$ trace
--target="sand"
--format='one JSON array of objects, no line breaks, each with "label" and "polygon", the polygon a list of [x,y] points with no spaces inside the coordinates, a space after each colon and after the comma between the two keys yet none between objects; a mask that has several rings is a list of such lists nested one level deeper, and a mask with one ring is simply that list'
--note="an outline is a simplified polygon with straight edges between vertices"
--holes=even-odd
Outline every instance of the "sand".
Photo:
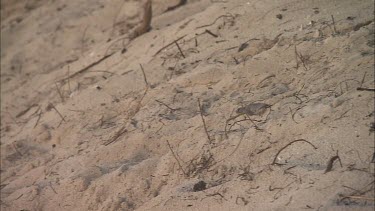
[{"label": "sand", "polygon": [[186,4],[166,13],[167,8],[177,4],[178,0],[152,0],[152,30],[133,39],[129,35],[142,22],[144,1],[116,0],[65,1],[45,0],[1,0],[1,210],[310,210],[374,210],[374,129],[374,1],[368,0],[298,0],[273,1],[269,0],[188,0]]}]

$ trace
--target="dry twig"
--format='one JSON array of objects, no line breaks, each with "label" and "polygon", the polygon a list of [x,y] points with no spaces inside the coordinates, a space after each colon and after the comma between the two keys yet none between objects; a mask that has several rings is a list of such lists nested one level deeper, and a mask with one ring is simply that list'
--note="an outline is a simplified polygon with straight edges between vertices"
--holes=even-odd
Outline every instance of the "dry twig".
[{"label": "dry twig", "polygon": [[146,85],[147,89],[148,88],[150,87],[148,82],[147,79],[143,66],[140,64],[141,69],[143,74],[144,81]]},{"label": "dry twig", "polygon": [[218,19],[223,18],[227,18],[229,17],[233,19],[235,18],[233,15],[228,13],[229,14],[224,15],[220,15],[220,16],[216,18],[214,22],[210,24],[204,25],[197,27],[195,28],[197,29],[210,26],[214,25],[217,21]]},{"label": "dry twig", "polygon": [[169,47],[177,42],[187,36],[188,35],[185,35],[173,41],[160,49],[152,56],[155,56],[165,49]]},{"label": "dry twig", "polygon": [[128,131],[124,125],[123,127],[122,127],[116,132],[114,136],[103,144],[103,145],[108,146],[108,145],[113,143],[118,140],[118,138]]},{"label": "dry twig", "polygon": [[179,166],[179,167],[187,178],[188,175],[184,169],[181,165],[178,159],[171,146],[168,140],[166,141],[169,148],[173,156],[177,162],[177,163]]},{"label": "dry twig", "polygon": [[178,43],[177,42],[176,40],[175,43],[183,58],[186,58],[181,49]]},{"label": "dry twig", "polygon": [[28,112],[31,108],[38,106],[38,104],[33,104],[24,110],[20,112],[16,115],[16,118],[18,118],[22,116]]},{"label": "dry twig", "polygon": [[40,112],[39,110],[38,118],[34,126],[34,129],[38,124],[42,114],[42,112],[41,108],[39,108]]},{"label": "dry twig", "polygon": [[55,85],[58,93],[62,101],[63,102],[64,102],[64,98],[62,93],[56,82],[55,81]]},{"label": "dry twig", "polygon": [[203,116],[203,109],[201,105],[200,99],[198,97],[198,104],[201,118],[203,123],[204,129],[208,139],[209,143],[213,142],[211,140],[211,138],[208,132],[205,120]]},{"label": "dry twig", "polygon": [[72,78],[80,74],[97,65],[108,58],[114,54],[114,51],[113,53],[106,55],[102,56],[101,58],[90,64],[78,71],[67,77],[60,80],[60,81],[64,81],[68,79]]},{"label": "dry twig", "polygon": [[375,198],[360,196],[344,196],[346,197],[342,197],[342,199],[348,198],[353,199],[359,199],[363,200],[374,201],[375,203]]},{"label": "dry twig", "polygon": [[334,162],[337,160],[339,160],[341,167],[343,167],[341,161],[341,160],[338,154],[338,150],[336,154],[336,155],[330,158],[327,164],[326,170],[325,170],[324,174],[330,172],[332,170]]},{"label": "dry twig", "polygon": [[299,64],[298,59],[302,62],[303,66],[306,71],[308,70],[305,63],[305,59],[302,55],[298,53],[297,48],[297,46],[295,46],[295,52],[296,56],[297,68],[296,66],[297,70],[299,68]]},{"label": "dry twig", "polygon": [[278,151],[274,158],[273,163],[272,161],[271,165],[275,165],[276,164],[280,165],[280,164],[276,162],[278,156],[281,152],[282,151],[286,148],[292,144],[296,142],[305,142],[309,144],[315,149],[316,149],[318,148],[311,143],[310,142],[303,139],[297,139],[299,140],[295,140],[289,143]]},{"label": "dry twig", "polygon": [[333,15],[331,15],[331,17],[333,25],[334,34],[337,34],[336,26],[335,25],[335,21]]},{"label": "dry twig", "polygon": [[53,109],[57,112],[60,117],[61,117],[62,121],[66,122],[64,117],[57,109],[52,103],[49,103],[47,107],[47,110]]},{"label": "dry twig", "polygon": [[14,149],[17,153],[18,154],[22,157],[23,155],[18,149],[15,143],[13,142],[12,141],[12,145]]},{"label": "dry twig", "polygon": [[181,1],[177,4],[173,6],[166,8],[168,9],[164,12],[168,12],[174,10],[179,7],[185,5],[187,2],[187,0],[179,0]]},{"label": "dry twig", "polygon": [[366,88],[358,87],[357,90],[360,91],[370,91],[375,92],[375,89],[373,88]]},{"label": "dry twig", "polygon": [[81,56],[83,56],[85,45],[85,38],[87,30],[89,27],[90,26],[86,26],[83,32],[81,43]]},{"label": "dry twig", "polygon": [[170,112],[173,112],[179,109],[176,109],[172,108],[163,102],[158,100],[154,100],[157,102],[162,105],[166,107],[170,110],[172,111]]},{"label": "dry twig", "polygon": [[209,30],[206,29],[205,32],[216,38],[219,36],[215,34]]}]

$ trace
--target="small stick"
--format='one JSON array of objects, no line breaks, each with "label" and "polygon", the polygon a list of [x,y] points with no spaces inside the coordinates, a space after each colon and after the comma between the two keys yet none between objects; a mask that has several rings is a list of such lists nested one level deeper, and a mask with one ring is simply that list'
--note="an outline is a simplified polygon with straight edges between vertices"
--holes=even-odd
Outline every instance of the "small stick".
[{"label": "small stick", "polygon": [[146,86],[145,90],[141,98],[140,99],[136,108],[135,114],[138,113],[141,107],[142,102],[147,93],[150,86],[149,86],[145,72],[142,65],[140,64],[141,69],[143,74],[144,81]]},{"label": "small stick", "polygon": [[339,158],[337,155],[332,157],[331,156],[330,160],[329,160],[325,171],[324,174],[330,172],[332,170],[334,161]]},{"label": "small stick", "polygon": [[155,56],[165,49],[172,45],[176,42],[177,42],[187,36],[188,35],[185,35],[181,37],[168,44],[157,51],[154,55]]},{"label": "small stick", "polygon": [[340,119],[344,117],[348,117],[344,115],[347,114],[351,109],[348,110],[342,113],[339,117],[334,119],[335,121]]},{"label": "small stick", "polygon": [[[227,121],[227,123],[225,127],[225,130],[224,131],[227,137],[228,137],[228,133],[231,132],[232,127],[240,122],[241,122],[245,121],[250,120],[245,117],[244,119],[235,121],[230,125],[228,129],[227,130],[227,125],[229,125]],[[240,116],[244,114],[239,114],[239,116]]]},{"label": "small stick", "polygon": [[213,33],[209,30],[206,29],[205,32],[216,38],[219,36]]},{"label": "small stick", "polygon": [[64,121],[62,120],[61,120],[57,127],[58,129]]},{"label": "small stick", "polygon": [[33,104],[26,109],[20,112],[16,115],[16,118],[18,118],[22,116],[28,112],[31,108],[38,106],[38,104]]},{"label": "small stick", "polygon": [[271,148],[271,146],[269,146],[265,148],[258,151],[257,154],[259,154]]},{"label": "small stick", "polygon": [[305,84],[303,84],[300,90],[296,93],[294,94],[298,96],[305,86]]},{"label": "small stick", "polygon": [[227,13],[229,14],[223,15],[222,15],[216,18],[214,22],[210,24],[204,25],[197,27],[195,28],[197,29],[213,25],[217,22],[217,20],[223,17],[223,18],[228,17],[230,17],[234,19],[235,17],[231,14]]},{"label": "small stick", "polygon": [[81,44],[81,55],[83,56],[85,44],[85,38],[87,30],[89,27],[90,26],[86,26],[84,30],[81,42],[82,46]]},{"label": "small stick", "polygon": [[361,191],[345,185],[342,186],[349,189],[350,189],[357,192],[358,193],[362,192]]},{"label": "small stick", "polygon": [[178,164],[180,169],[181,169],[185,176],[189,176],[187,174],[181,165],[178,159],[177,158],[177,157],[174,152],[168,140],[166,141],[169,148],[172,153],[173,157],[174,157]]},{"label": "small stick", "polygon": [[362,80],[359,87],[361,88],[364,82],[367,72],[365,72],[363,76]]},{"label": "small stick", "polygon": [[147,87],[149,87],[149,82],[148,84],[147,78],[143,67],[140,63],[140,65],[143,75],[146,86]]},{"label": "small stick", "polygon": [[296,123],[299,124],[295,121],[294,116],[296,112],[294,114],[291,108],[289,107],[290,112],[292,120]]},{"label": "small stick", "polygon": [[261,83],[262,85],[262,81],[263,82],[270,78],[275,77],[275,75],[273,74],[271,75],[270,75],[265,78],[258,83],[257,87],[258,89]]},{"label": "small stick", "polygon": [[115,53],[110,53],[112,54],[106,54],[99,59],[85,67],[69,76],[68,78],[64,78],[59,81],[64,81],[70,78],[72,78],[80,74],[97,65],[108,58],[114,54]]},{"label": "small stick", "polygon": [[53,108],[58,114],[61,118],[62,120],[62,121],[66,122],[64,117],[63,116],[56,108],[51,102],[48,106],[49,107]]},{"label": "small stick", "polygon": [[38,124],[41,117],[42,111],[40,108],[39,108],[40,111],[38,115],[38,118],[34,126],[34,129]]},{"label": "small stick", "polygon": [[281,152],[282,151],[286,148],[292,144],[296,142],[305,142],[309,144],[315,149],[316,149],[318,148],[311,143],[310,142],[303,139],[297,139],[299,140],[295,140],[289,143],[278,151],[274,158],[273,163],[272,161],[271,165],[278,164],[276,161],[278,156]]},{"label": "small stick", "polygon": [[200,112],[200,115],[203,123],[204,129],[208,139],[209,143],[211,143],[211,138],[208,132],[204,117],[203,116],[203,109],[201,105],[200,99],[198,97],[198,104]]},{"label": "small stick", "polygon": [[306,71],[308,70],[305,64],[304,57],[303,59],[302,55],[299,54],[299,57],[302,62],[303,66]]},{"label": "small stick", "polygon": [[284,175],[285,173],[286,172],[298,166],[296,165],[289,167],[288,168],[284,170]]},{"label": "small stick", "polygon": [[180,0],[180,2],[176,5],[170,7],[169,6],[165,12],[171,11],[177,8],[186,4],[187,2],[187,0]]},{"label": "small stick", "polygon": [[72,93],[71,88],[69,75],[70,73],[70,65],[68,65],[68,83],[69,93],[71,94]]},{"label": "small stick", "polygon": [[366,88],[358,87],[357,90],[360,91],[374,91],[375,93],[375,89],[373,88]]},{"label": "small stick", "polygon": [[288,203],[284,205],[287,206],[291,203],[292,199],[292,195],[289,199],[289,201],[287,202]]},{"label": "small stick", "polygon": [[85,114],[85,111],[80,110],[68,109],[69,111],[78,112],[84,114]]},{"label": "small stick", "polygon": [[103,145],[107,146],[112,143],[113,143],[122,135],[126,132],[128,131],[124,125],[120,130],[118,130],[114,136],[109,140],[103,144]]},{"label": "small stick", "polygon": [[232,46],[234,47],[226,48],[225,51],[232,50],[238,48],[238,46]]},{"label": "small stick", "polygon": [[14,142],[12,142],[12,145],[17,153],[22,157],[23,155],[17,148]]},{"label": "small stick", "polygon": [[337,34],[335,23],[335,21],[333,15],[331,15],[331,17],[333,25],[334,33]]},{"label": "small stick", "polygon": [[[295,53],[298,58],[299,58],[302,63],[305,70],[307,71],[308,70],[305,64],[304,59],[301,54],[299,54],[297,50],[297,46],[295,46]],[[298,68],[298,59],[297,61],[297,70]]]},{"label": "small stick", "polygon": [[236,59],[237,58],[233,56],[233,58],[235,61],[235,62],[237,65],[241,63]]},{"label": "small stick", "polygon": [[233,120],[242,115],[244,114],[238,114],[234,116],[229,118],[229,119],[226,120],[227,123],[232,120]]},{"label": "small stick", "polygon": [[169,109],[173,112],[177,110],[179,109],[177,109],[171,108],[171,107],[164,103],[158,100],[154,100],[157,102],[162,105],[163,105]]},{"label": "small stick", "polygon": [[183,57],[184,58],[186,58],[181,49],[176,40],[175,43],[178,48],[178,49]]},{"label": "small stick", "polygon": [[146,87],[143,95],[141,99],[140,98],[139,107],[143,99],[146,95],[150,86],[149,86],[145,72],[142,65],[140,64],[141,69],[142,71],[143,77]]},{"label": "small stick", "polygon": [[52,189],[55,194],[58,194],[53,187],[51,182],[50,181],[49,185],[51,189]]},{"label": "small stick", "polygon": [[296,69],[300,68],[299,67],[299,65],[298,56],[297,47],[295,45],[295,53],[296,65]]},{"label": "small stick", "polygon": [[210,194],[208,194],[203,198],[200,200],[202,201],[207,198],[210,197],[218,195],[219,196],[226,201],[228,200],[226,199],[225,198],[221,193],[217,192],[216,193]]},{"label": "small stick", "polygon": [[341,167],[343,167],[341,161],[340,157],[338,156],[338,152],[337,150],[337,154],[329,159],[329,161],[328,161],[326,169],[324,173],[325,174],[331,171],[333,167],[333,165],[335,161],[336,160],[338,159],[340,163]]},{"label": "small stick", "polygon": [[198,47],[198,41],[196,37],[195,38],[195,47]]},{"label": "small stick", "polygon": [[254,125],[255,129],[259,130],[263,130],[259,128],[256,123],[252,120],[248,114],[244,114],[248,117],[248,121],[249,119]]},{"label": "small stick", "polygon": [[300,107],[299,107],[295,110],[294,114],[291,108],[289,107],[290,112],[292,117],[292,119],[295,123],[299,124],[295,119],[294,117],[298,110],[303,109],[301,108],[305,107],[305,105]]},{"label": "small stick", "polygon": [[375,198],[366,197],[360,196],[344,196],[346,197],[342,197],[342,199],[348,198],[355,199],[360,199],[372,201],[375,201]]},{"label": "small stick", "polygon": [[64,102],[64,98],[56,82],[55,81],[55,85],[58,93],[62,101],[63,102]]},{"label": "small stick", "polygon": [[[93,70],[89,72],[97,72],[108,73],[112,75],[116,75],[118,74],[109,71],[101,70],[94,70],[96,71]],[[132,69],[131,71],[125,72],[125,74],[130,72],[133,71]],[[124,76],[124,73],[123,74]]]},{"label": "small stick", "polygon": [[16,200],[17,200],[23,196],[23,194],[22,194],[15,199]]},{"label": "small stick", "polygon": [[[234,116],[229,118],[229,119],[226,120],[225,129],[224,127],[225,137],[228,138],[228,133],[227,128],[229,121],[230,121],[242,115],[243,114],[238,114]],[[233,113],[232,111],[231,116]]]}]

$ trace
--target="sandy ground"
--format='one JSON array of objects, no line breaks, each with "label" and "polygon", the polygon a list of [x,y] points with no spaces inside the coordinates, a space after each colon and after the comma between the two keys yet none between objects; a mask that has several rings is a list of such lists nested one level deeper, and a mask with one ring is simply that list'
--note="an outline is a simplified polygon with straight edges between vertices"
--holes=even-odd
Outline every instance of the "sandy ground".
[{"label": "sandy ground", "polygon": [[374,52],[374,0],[281,0],[228,0],[224,1],[188,0],[187,4],[166,13],[167,8],[177,4],[178,0],[153,0],[152,30],[132,40],[127,36],[141,22],[143,1],[117,0],[1,0],[1,210],[311,210],[374,210],[374,204]]}]

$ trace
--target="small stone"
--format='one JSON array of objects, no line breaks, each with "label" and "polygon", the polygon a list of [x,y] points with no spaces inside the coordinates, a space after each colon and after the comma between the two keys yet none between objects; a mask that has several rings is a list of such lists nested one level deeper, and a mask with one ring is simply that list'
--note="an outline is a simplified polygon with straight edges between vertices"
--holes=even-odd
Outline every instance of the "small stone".
[{"label": "small stone", "polygon": [[202,191],[206,189],[207,183],[203,181],[200,181],[194,185],[193,190],[195,192]]},{"label": "small stone", "polygon": [[352,16],[348,16],[347,19],[348,20],[354,20],[356,18]]},{"label": "small stone", "polygon": [[281,20],[283,17],[281,14],[277,14],[276,17],[277,18]]},{"label": "small stone", "polygon": [[261,116],[266,112],[267,108],[271,107],[270,105],[263,103],[252,103],[243,107],[238,108],[237,111],[238,114],[246,114],[251,116],[256,115]]}]

